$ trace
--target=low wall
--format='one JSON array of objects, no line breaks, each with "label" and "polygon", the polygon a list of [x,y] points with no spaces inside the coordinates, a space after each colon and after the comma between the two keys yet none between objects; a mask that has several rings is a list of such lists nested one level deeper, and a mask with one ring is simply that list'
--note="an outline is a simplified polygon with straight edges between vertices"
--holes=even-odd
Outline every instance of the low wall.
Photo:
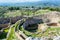
[{"label": "low wall", "polygon": [[9,23],[13,24],[17,22],[17,21],[22,19],[23,18],[25,17],[19,16],[15,17],[7,18],[0,18],[0,29],[3,28],[5,28],[9,26]]},{"label": "low wall", "polygon": [[10,25],[8,24],[0,24],[0,29],[5,28],[6,28]]}]

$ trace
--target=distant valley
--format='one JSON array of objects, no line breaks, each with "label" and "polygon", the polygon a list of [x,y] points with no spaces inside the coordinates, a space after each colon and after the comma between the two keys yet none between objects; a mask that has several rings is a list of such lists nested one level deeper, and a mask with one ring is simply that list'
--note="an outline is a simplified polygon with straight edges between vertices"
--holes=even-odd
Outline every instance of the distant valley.
[{"label": "distant valley", "polygon": [[39,1],[37,2],[26,2],[14,3],[0,3],[0,6],[31,6],[40,7],[43,6],[41,7],[46,6],[58,7],[60,6],[60,2],[56,1],[50,2],[52,1]]}]

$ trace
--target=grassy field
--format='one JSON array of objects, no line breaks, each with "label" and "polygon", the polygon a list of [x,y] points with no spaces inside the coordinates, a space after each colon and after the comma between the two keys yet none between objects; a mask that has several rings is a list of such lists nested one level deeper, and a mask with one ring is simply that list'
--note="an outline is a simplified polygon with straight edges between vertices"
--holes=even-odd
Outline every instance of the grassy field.
[{"label": "grassy field", "polygon": [[2,14],[4,15],[0,14],[1,16],[0,15],[1,19],[3,16],[4,18],[11,17],[22,16],[24,15],[29,16],[35,16],[48,13],[48,12],[52,12],[49,10],[38,10],[34,12],[35,11],[29,10],[28,11],[26,10],[21,11],[23,10],[16,10],[12,11],[9,11],[5,13]]}]

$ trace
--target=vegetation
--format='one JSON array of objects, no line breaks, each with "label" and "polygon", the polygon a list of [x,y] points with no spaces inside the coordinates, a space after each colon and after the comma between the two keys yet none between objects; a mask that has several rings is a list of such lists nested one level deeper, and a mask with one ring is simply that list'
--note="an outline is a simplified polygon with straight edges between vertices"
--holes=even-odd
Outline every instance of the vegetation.
[{"label": "vegetation", "polygon": [[[11,10],[10,7],[7,7],[4,11],[4,7],[2,8],[1,9],[0,16],[1,14],[0,18],[5,18],[10,17],[23,16],[24,15],[29,16],[33,16],[40,15],[51,11],[49,10],[45,10],[41,9],[43,10],[37,9],[33,9],[35,8],[29,9],[30,8],[26,9],[28,8],[24,9],[26,8],[21,9],[23,8],[17,10],[16,7],[11,7]],[[18,6],[17,8],[19,8]],[[13,9],[14,9],[14,10],[13,11]]]},{"label": "vegetation", "polygon": [[32,10],[30,7],[26,8],[28,7],[23,8],[25,7],[0,7],[0,18],[4,17],[3,18],[11,17],[22,16],[22,15],[33,16],[39,15],[52,11],[60,11],[60,8],[58,7],[43,7],[41,10],[41,7],[36,8],[33,6],[32,5]]},{"label": "vegetation", "polygon": [[[54,7],[56,8],[50,7],[45,7],[41,9],[40,7],[38,8],[34,8],[34,6],[32,6],[32,9],[28,7],[23,8],[25,7],[21,8],[19,7],[0,7],[0,18],[7,18],[19,16],[36,16],[48,13],[49,12],[55,11],[59,11],[60,13],[60,8]],[[0,39],[3,39],[12,40],[17,38],[15,32],[19,31],[19,30],[23,32],[25,35],[29,37],[29,36],[36,37],[40,37],[45,36],[53,35],[57,36],[55,35],[60,35],[60,27],[56,28],[49,28],[44,32],[45,33],[41,32],[38,34],[37,35],[38,30],[35,30],[37,31],[33,33],[28,31],[23,28],[23,24],[22,26],[19,26],[20,25],[20,21],[16,22],[15,24],[11,24],[10,27],[11,28],[6,29],[5,28],[0,36]],[[20,29],[18,28],[20,27]],[[25,22],[25,19],[24,20]],[[17,29],[17,30],[16,31],[16,29]],[[6,37],[7,37],[7,38],[6,39]]]}]

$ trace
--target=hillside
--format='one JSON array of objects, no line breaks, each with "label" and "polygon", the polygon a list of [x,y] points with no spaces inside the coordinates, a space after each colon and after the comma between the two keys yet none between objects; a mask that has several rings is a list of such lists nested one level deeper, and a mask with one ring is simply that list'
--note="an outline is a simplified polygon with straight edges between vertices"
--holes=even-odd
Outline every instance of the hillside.
[{"label": "hillside", "polygon": [[[30,10],[27,11],[27,10],[23,10],[23,16],[21,16],[22,14],[21,14],[22,12],[21,10],[8,11],[8,12],[6,12],[3,14],[5,16],[0,18],[1,20],[0,20],[0,27],[2,31],[1,31],[1,35],[0,36],[2,37],[0,39],[2,39],[2,38],[6,38],[7,35],[7,40],[9,40],[9,39],[12,40],[12,39],[15,39],[16,40],[16,39],[27,39],[28,37],[31,37],[35,39],[37,36],[39,39],[44,39],[46,37],[48,39],[50,38],[50,39],[54,39],[56,35],[57,36],[60,37],[58,35],[60,35],[59,31],[60,32],[60,12],[57,12],[57,11],[50,11],[50,10],[41,10],[41,9],[34,12]],[[3,36],[2,34],[4,34]],[[18,38],[16,38],[17,36]],[[51,38],[52,36],[53,38]],[[3,32],[5,32],[3,33]],[[53,35],[51,36],[51,35]],[[13,37],[15,37],[13,38]],[[24,37],[22,38],[22,37]],[[48,38],[48,37],[50,37]],[[18,15],[19,14],[19,15]],[[13,36],[14,35],[14,36]],[[20,35],[20,36],[19,35]]]}]

